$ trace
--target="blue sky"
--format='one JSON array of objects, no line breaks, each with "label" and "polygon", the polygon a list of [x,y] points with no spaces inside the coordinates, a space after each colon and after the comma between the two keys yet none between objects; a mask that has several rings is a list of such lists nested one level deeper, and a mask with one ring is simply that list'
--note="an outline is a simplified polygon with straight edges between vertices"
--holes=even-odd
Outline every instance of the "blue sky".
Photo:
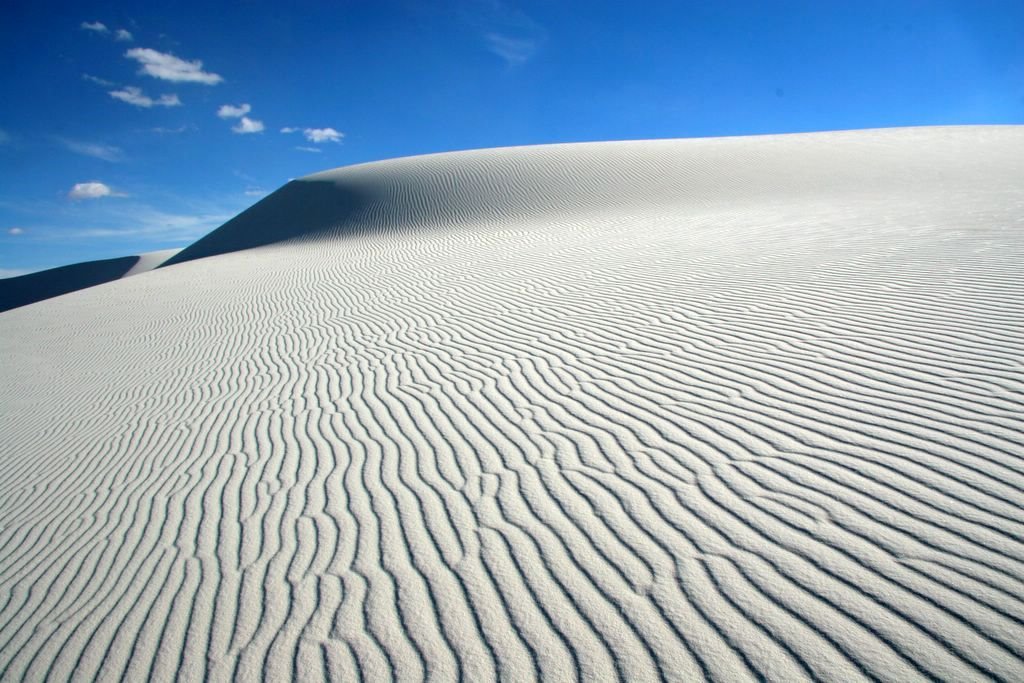
[{"label": "blue sky", "polygon": [[62,3],[7,0],[0,14],[0,200],[0,277],[80,261],[186,245],[294,177],[333,167],[392,157],[469,148],[576,141],[732,135],[906,125],[1024,123],[1024,1],[927,2],[810,0],[803,2],[580,2],[491,0],[290,2]]}]

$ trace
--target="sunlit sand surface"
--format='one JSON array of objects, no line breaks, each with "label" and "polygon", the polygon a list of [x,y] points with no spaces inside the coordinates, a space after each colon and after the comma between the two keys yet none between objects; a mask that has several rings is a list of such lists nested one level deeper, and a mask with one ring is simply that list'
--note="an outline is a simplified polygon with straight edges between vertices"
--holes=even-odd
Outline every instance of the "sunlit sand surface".
[{"label": "sunlit sand surface", "polygon": [[510,680],[1024,680],[1024,127],[963,127],[528,147],[433,155],[341,168],[294,181],[157,269],[0,313],[0,677],[4,680]]}]

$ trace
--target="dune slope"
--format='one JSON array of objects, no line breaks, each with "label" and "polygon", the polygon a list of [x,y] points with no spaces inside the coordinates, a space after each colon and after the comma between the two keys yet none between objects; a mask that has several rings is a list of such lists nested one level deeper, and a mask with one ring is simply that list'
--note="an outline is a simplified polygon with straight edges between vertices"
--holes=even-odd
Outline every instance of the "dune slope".
[{"label": "dune slope", "polygon": [[424,680],[1020,680],[1024,674],[1024,256],[1024,127],[964,127],[513,148],[402,159],[329,171],[292,182],[152,272],[0,314],[0,670],[1,679]]}]

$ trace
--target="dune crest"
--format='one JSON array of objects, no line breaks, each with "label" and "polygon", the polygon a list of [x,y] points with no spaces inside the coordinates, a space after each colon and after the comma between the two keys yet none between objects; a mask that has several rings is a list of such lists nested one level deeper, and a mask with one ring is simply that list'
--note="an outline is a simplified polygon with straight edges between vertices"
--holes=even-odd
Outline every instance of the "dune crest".
[{"label": "dune crest", "polygon": [[986,162],[986,155],[1011,163],[1013,170],[1021,171],[1003,141],[1017,137],[1012,127],[959,128],[953,127],[760,136],[753,146],[749,137],[588,143],[503,148],[427,155],[343,167],[295,179],[169,260],[165,265],[287,241],[359,234],[384,234],[420,229],[484,228],[553,217],[566,218],[636,210],[696,210],[748,203],[853,197],[929,195],[945,185],[947,160],[957,157],[965,167],[947,189],[965,191],[964,179]]},{"label": "dune crest", "polygon": [[2,313],[0,333],[0,680],[622,680],[1019,680],[1024,669],[1024,328],[1024,127],[964,127],[511,148],[402,159],[328,171],[289,184],[149,273]]}]

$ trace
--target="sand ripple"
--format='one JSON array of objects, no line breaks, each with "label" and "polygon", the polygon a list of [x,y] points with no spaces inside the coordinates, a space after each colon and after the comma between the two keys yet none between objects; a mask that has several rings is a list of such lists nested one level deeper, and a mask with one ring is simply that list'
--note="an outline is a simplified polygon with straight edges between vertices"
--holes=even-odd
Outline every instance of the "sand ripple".
[{"label": "sand ripple", "polygon": [[[0,678],[7,680],[492,680],[1023,680],[1024,661],[1024,128],[963,128],[493,150],[386,162],[313,176],[181,253],[178,265],[0,314]],[[295,198],[330,196],[337,202],[313,208]]]}]

